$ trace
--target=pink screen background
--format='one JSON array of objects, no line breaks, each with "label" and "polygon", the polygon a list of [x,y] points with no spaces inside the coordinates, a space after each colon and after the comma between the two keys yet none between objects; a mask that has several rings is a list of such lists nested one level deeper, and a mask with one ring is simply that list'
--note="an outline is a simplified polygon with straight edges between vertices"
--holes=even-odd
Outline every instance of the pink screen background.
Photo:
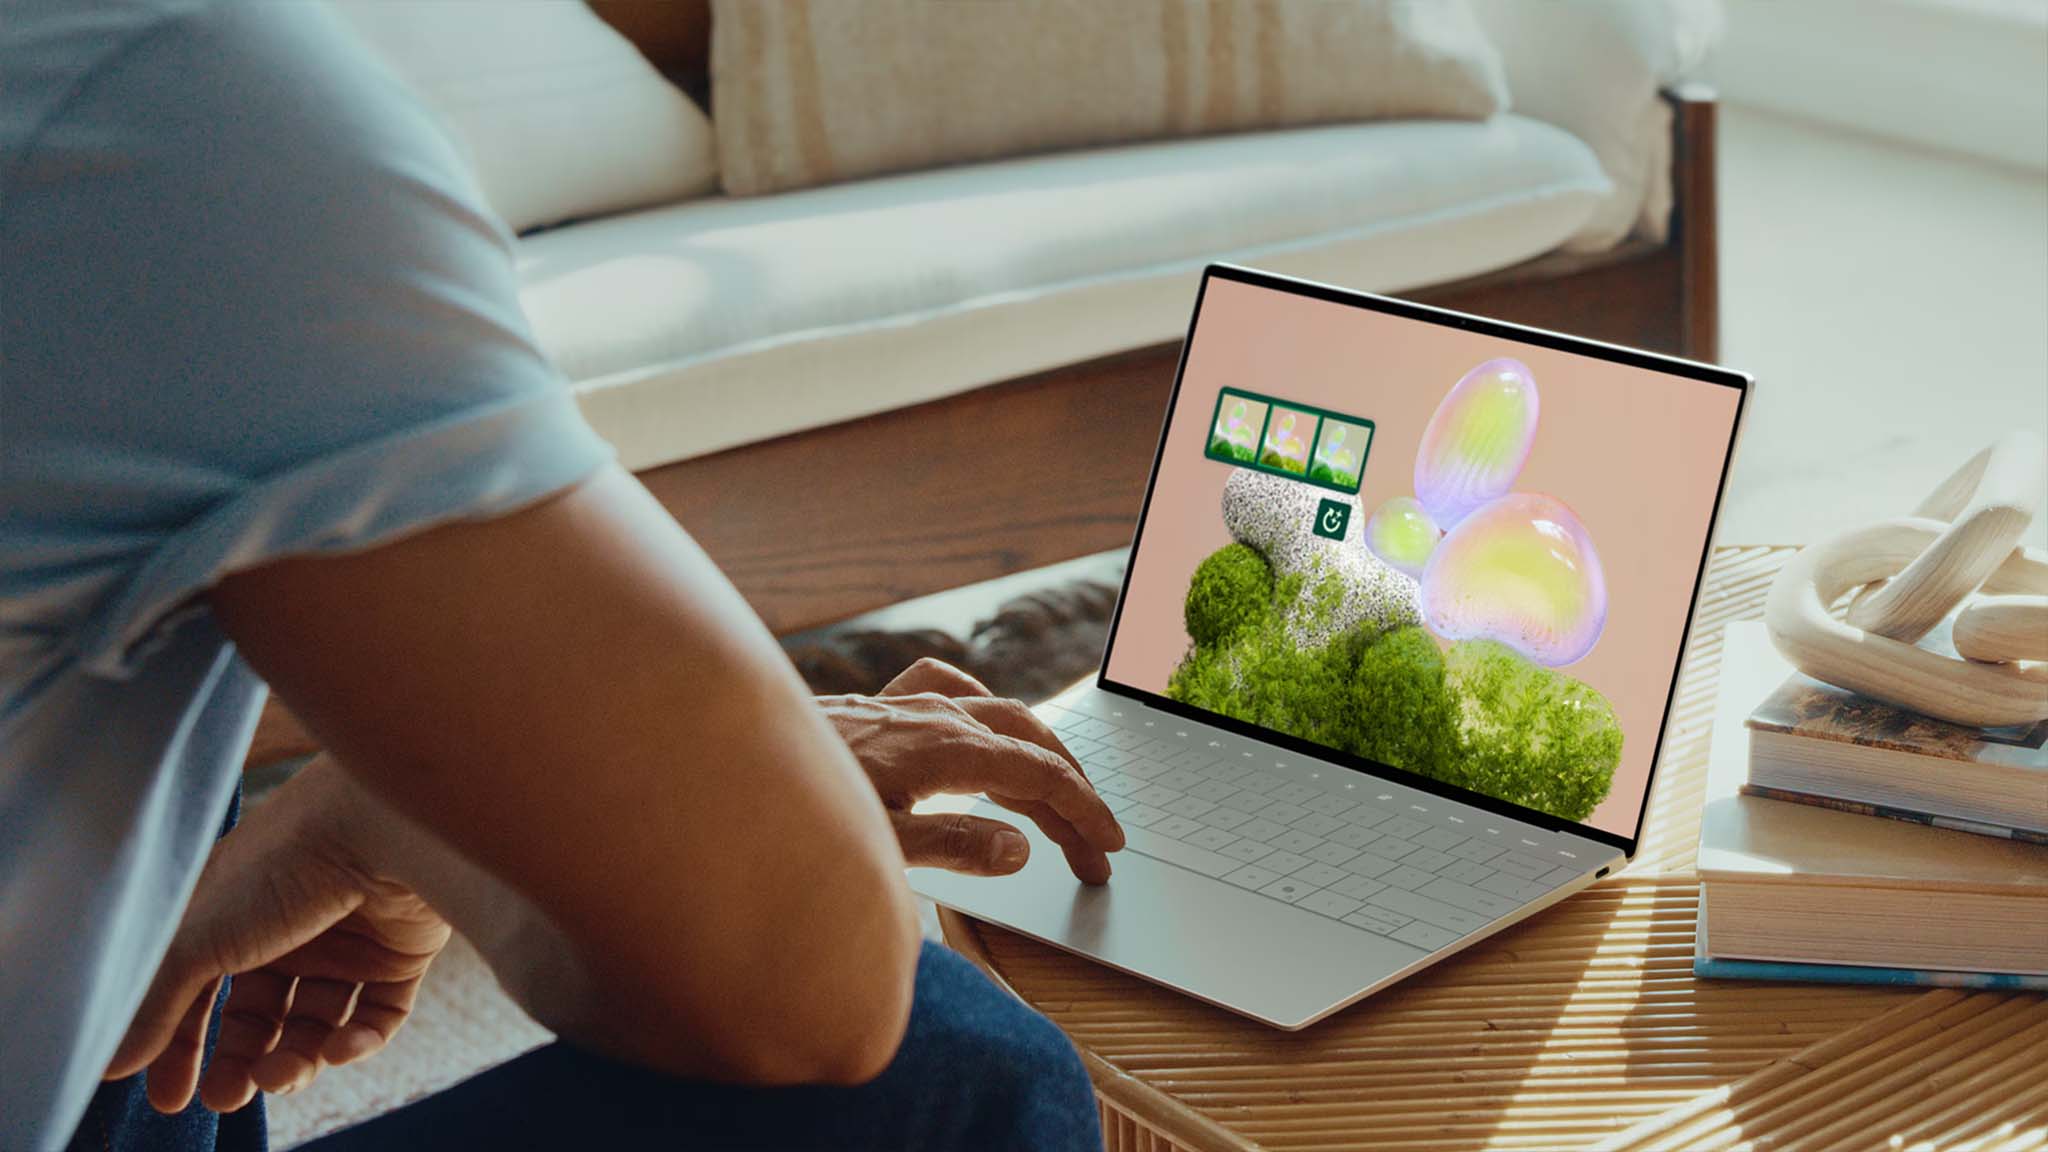
[{"label": "pink screen background", "polygon": [[1625,737],[1611,792],[1585,823],[1624,837],[1634,837],[1739,401],[1736,389],[1212,277],[1204,296],[1114,642],[1107,679],[1158,695],[1189,646],[1181,614],[1190,576],[1202,559],[1230,542],[1221,517],[1221,494],[1231,466],[1203,456],[1219,390],[1228,386],[1370,419],[1377,424],[1348,538],[1355,543],[1370,512],[1393,495],[1412,495],[1415,452],[1424,428],[1444,394],[1469,370],[1491,357],[1512,356],[1531,368],[1542,403],[1535,443],[1514,490],[1548,493],[1573,507],[1592,536],[1605,576],[1610,606],[1604,632],[1589,656],[1560,670],[1591,685],[1611,701]]}]

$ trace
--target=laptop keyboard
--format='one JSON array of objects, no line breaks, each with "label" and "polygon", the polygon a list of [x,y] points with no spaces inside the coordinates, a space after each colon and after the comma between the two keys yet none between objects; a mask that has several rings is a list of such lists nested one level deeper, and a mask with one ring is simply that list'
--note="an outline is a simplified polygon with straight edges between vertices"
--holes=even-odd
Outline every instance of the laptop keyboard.
[{"label": "laptop keyboard", "polygon": [[1514,911],[1581,873],[1505,843],[1501,831],[1467,833],[1377,789],[1372,778],[1332,768],[1329,788],[1262,770],[1257,747],[1133,706],[1107,717],[1045,705],[1037,710],[1086,768],[1088,776],[1125,829],[1128,849],[1427,951],[1435,951]]}]

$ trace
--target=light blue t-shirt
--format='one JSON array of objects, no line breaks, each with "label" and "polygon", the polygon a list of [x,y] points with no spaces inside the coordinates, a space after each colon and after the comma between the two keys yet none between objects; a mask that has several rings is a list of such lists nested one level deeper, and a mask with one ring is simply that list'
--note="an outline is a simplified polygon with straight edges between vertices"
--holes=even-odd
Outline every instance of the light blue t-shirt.
[{"label": "light blue t-shirt", "polygon": [[405,91],[320,4],[0,0],[0,1149],[61,1147],[76,1123],[163,954],[225,812],[266,689],[209,618],[202,593],[225,575],[287,554],[362,549],[451,519],[497,515],[583,480],[611,459],[534,343],[518,304],[508,235],[489,213],[450,145]]}]

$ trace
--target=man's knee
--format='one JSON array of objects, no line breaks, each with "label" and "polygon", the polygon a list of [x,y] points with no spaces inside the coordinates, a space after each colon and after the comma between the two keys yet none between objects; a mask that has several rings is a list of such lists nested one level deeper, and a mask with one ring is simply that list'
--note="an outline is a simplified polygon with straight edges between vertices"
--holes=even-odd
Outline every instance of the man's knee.
[{"label": "man's knee", "polygon": [[898,1064],[938,1093],[949,1096],[965,1109],[960,1122],[989,1146],[1055,1149],[1101,1148],[1093,1091],[1077,1052],[1059,1028],[996,986],[964,959],[929,942],[920,958],[916,1002]]}]

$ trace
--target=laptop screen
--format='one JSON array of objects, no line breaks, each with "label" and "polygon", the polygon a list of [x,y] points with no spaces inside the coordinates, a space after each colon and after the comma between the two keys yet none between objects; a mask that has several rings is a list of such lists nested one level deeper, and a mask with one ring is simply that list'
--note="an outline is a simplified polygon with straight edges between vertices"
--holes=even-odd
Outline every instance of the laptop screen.
[{"label": "laptop screen", "polygon": [[1570,827],[1634,850],[1747,384],[1735,373],[1221,267],[1205,276],[1105,659],[1101,684],[1346,763],[1550,827]]}]

